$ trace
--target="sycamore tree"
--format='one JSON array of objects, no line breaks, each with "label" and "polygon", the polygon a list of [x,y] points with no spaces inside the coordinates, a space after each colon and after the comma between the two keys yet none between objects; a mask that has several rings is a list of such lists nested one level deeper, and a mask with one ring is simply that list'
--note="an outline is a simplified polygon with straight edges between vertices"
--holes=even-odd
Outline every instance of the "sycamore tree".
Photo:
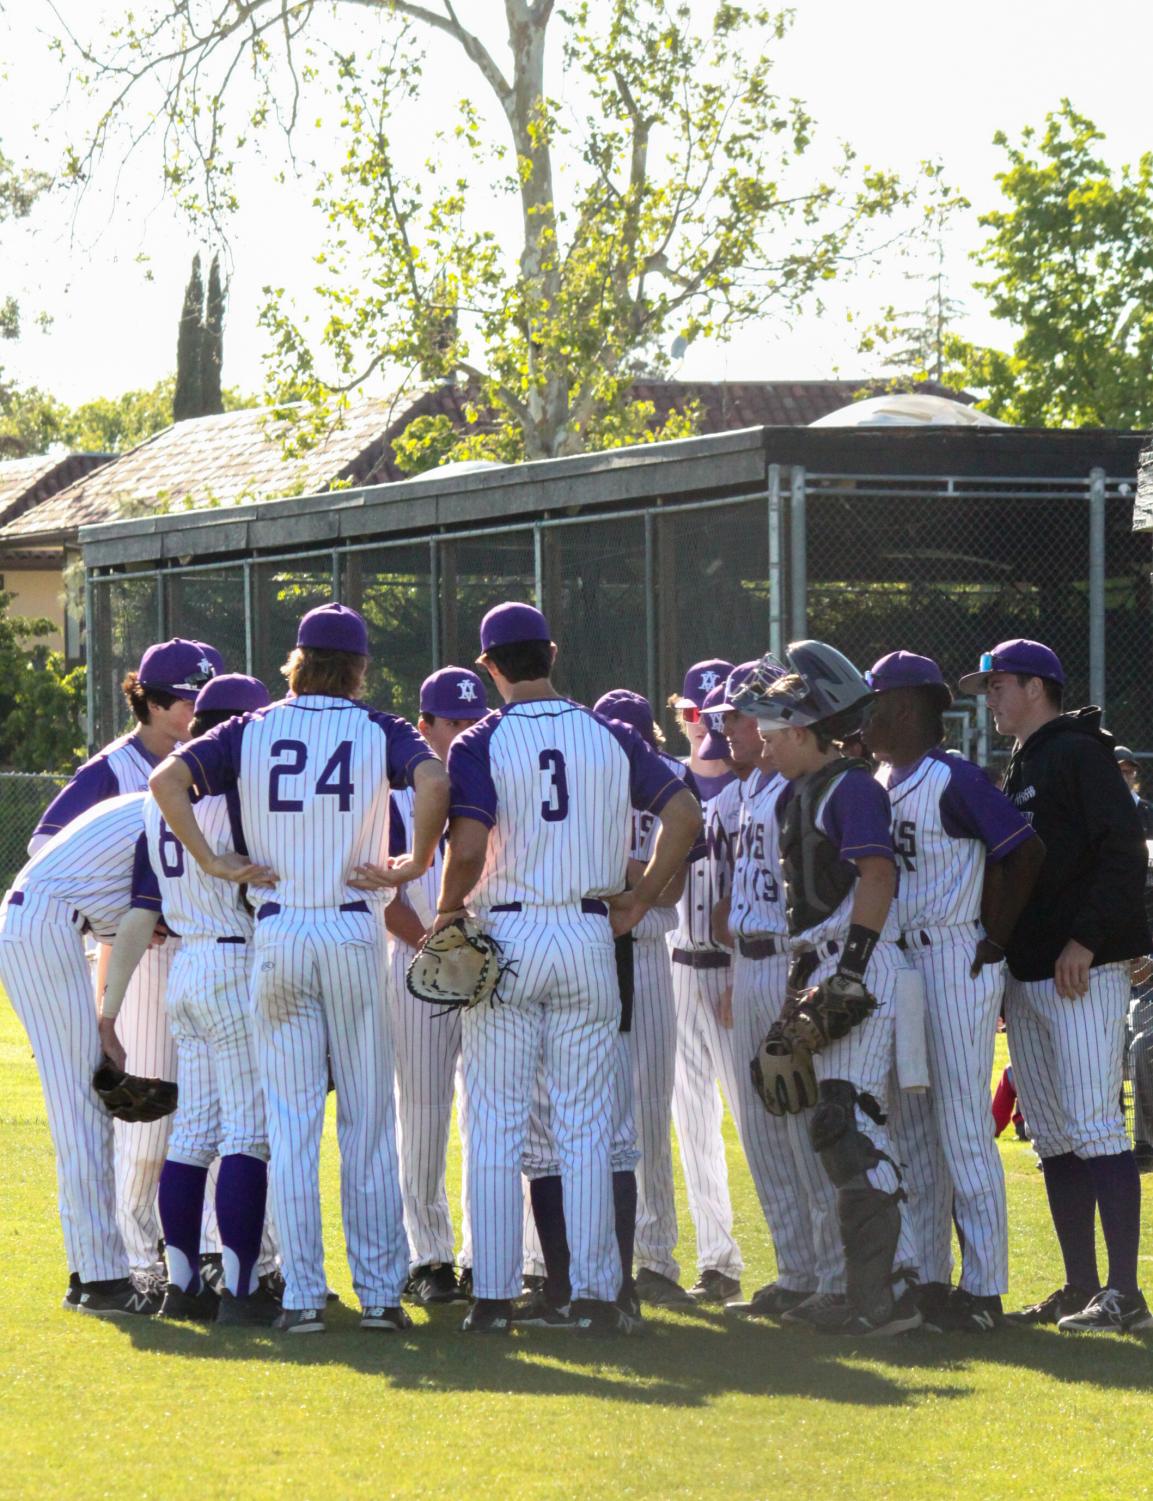
[{"label": "sycamore tree", "polygon": [[[97,99],[97,124],[70,154],[66,169],[83,189],[110,157],[121,164],[124,141],[160,140],[166,181],[190,214],[221,232],[238,203],[243,166],[280,131],[287,145],[286,183],[307,182],[324,223],[315,292],[323,314],[310,321],[284,286],[268,288],[261,317],[270,337],[273,391],[303,398],[323,420],[370,380],[454,381],[466,388],[476,426],[462,435],[434,419],[409,432],[402,456],[414,469],[450,457],[543,458],[650,437],[650,411],[629,396],[636,373],[664,374],[671,342],[727,338],[740,325],[820,305],[820,290],[892,233],[886,219],[909,197],[890,173],[861,166],[846,146],[812,166],[814,119],[775,81],[774,66],[792,13],[715,0],[477,0],[168,0],[137,8],[99,39],[61,38]],[[474,84],[464,99],[447,99],[441,79],[447,47],[455,50]]]}]

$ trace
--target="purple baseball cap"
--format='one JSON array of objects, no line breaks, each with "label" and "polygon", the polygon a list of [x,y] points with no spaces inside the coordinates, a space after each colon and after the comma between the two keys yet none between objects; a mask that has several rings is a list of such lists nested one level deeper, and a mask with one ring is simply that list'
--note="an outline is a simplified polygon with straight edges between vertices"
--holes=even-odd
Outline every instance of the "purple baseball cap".
[{"label": "purple baseball cap", "polygon": [[723,659],[706,659],[691,666],[685,673],[682,694],[673,701],[673,708],[702,707],[707,695],[723,683],[733,668],[733,664]]},{"label": "purple baseball cap", "polygon": [[1048,680],[1062,686],[1067,682],[1063,668],[1057,654],[1044,644],[1026,639],[1016,639],[1003,642],[981,656],[979,670],[961,677],[957,686],[963,694],[985,692],[989,677],[993,673],[1019,673]]},{"label": "purple baseball cap", "polygon": [[701,706],[701,721],[707,725],[708,731],[697,750],[698,759],[709,761],[728,761],[731,755],[730,748],[723,729],[725,686],[723,682],[707,694]]},{"label": "purple baseball cap", "polygon": [[733,701],[740,690],[760,667],[760,661],[754,660],[735,666],[729,673],[722,687],[722,693],[715,707],[720,714],[729,711],[746,712],[742,709],[737,709]]},{"label": "purple baseball cap", "polygon": [[200,688],[217,674],[222,663],[219,653],[202,643],[178,638],[152,645],[144,652],[137,670],[137,678],[142,686],[159,690],[189,701],[194,701]]},{"label": "purple baseball cap", "polygon": [[516,602],[504,602],[489,610],[481,622],[480,633],[481,651],[486,652],[491,648],[523,642],[538,641],[552,642],[551,632],[545,616],[533,606]]},{"label": "purple baseball cap", "polygon": [[234,714],[240,714],[267,707],[271,701],[269,693],[264,683],[256,678],[236,673],[217,675],[198,692],[195,702],[195,713],[210,711],[228,711]]},{"label": "purple baseball cap", "polygon": [[653,710],[647,699],[641,695],[626,689],[616,689],[604,694],[593,706],[594,712],[607,718],[621,722],[635,729],[648,744],[655,745]]},{"label": "purple baseball cap", "polygon": [[905,651],[897,651],[881,657],[863,677],[876,694],[903,688],[931,688],[937,690],[946,708],[952,701],[952,695],[937,663],[930,658]]},{"label": "purple baseball cap", "polygon": [[366,621],[355,609],[336,603],[331,603],[312,609],[303,616],[299,624],[296,642],[297,647],[340,651],[363,656],[368,656],[368,637]]},{"label": "purple baseball cap", "polygon": [[483,718],[489,712],[482,680],[471,670],[450,665],[428,676],[421,685],[419,707],[421,713],[455,720]]}]

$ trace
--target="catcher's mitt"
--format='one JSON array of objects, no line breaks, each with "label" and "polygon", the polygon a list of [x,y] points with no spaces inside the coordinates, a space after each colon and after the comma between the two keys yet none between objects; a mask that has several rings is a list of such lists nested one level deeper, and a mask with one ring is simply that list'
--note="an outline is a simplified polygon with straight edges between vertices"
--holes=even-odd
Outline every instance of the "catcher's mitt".
[{"label": "catcher's mitt", "polygon": [[416,955],[407,971],[407,987],[411,994],[425,1002],[442,1004],[446,1009],[469,1009],[493,998],[497,983],[509,967],[501,964],[501,946],[470,917],[457,919],[430,936]]},{"label": "catcher's mitt", "polygon": [[816,1103],[818,1094],[817,1083],[810,1053],[802,1044],[789,1042],[779,1021],[771,1027],[750,1064],[754,1089],[770,1114],[779,1117],[789,1114],[797,1114]]},{"label": "catcher's mitt", "polygon": [[847,975],[837,973],[801,994],[786,1006],[780,1023],[787,1041],[804,1047],[810,1054],[820,1052],[830,1043],[837,1041],[863,1022],[877,1007],[878,1002],[861,982]]},{"label": "catcher's mitt", "polygon": [[119,1120],[132,1123],[152,1122],[174,1112],[178,1102],[178,1087],[175,1082],[131,1075],[118,1068],[105,1057],[93,1076],[92,1085],[108,1112]]}]

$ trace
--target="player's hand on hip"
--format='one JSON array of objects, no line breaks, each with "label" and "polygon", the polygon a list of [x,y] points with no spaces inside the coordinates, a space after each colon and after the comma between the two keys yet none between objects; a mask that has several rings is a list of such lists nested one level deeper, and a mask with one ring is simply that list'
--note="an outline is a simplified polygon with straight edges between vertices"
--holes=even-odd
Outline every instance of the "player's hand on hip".
[{"label": "player's hand on hip", "polygon": [[1002,962],[1005,957],[1005,951],[997,944],[987,937],[983,937],[977,944],[969,973],[971,978],[976,978],[985,966]]},{"label": "player's hand on hip", "polygon": [[126,1053],[116,1034],[114,1018],[99,1017],[98,1026],[101,1045],[104,1054],[115,1067],[122,1069],[126,1069]]},{"label": "player's hand on hip", "polygon": [[390,859],[386,867],[368,861],[355,867],[348,881],[351,887],[362,890],[376,890],[395,889],[423,875],[427,867],[414,860],[412,854],[408,853]]},{"label": "player's hand on hip", "polygon": [[205,868],[209,875],[238,884],[247,884],[258,887],[274,887],[278,881],[278,875],[268,867],[255,863],[247,857],[236,852],[225,852],[214,856]]},{"label": "player's hand on hip", "polygon": [[1057,993],[1061,998],[1069,1000],[1082,998],[1088,991],[1093,952],[1071,938],[1066,944],[1056,962],[1054,976]]},{"label": "player's hand on hip", "polygon": [[648,910],[648,904],[638,900],[634,893],[626,891],[608,899],[610,925],[614,937],[620,937],[628,933],[637,925]]}]

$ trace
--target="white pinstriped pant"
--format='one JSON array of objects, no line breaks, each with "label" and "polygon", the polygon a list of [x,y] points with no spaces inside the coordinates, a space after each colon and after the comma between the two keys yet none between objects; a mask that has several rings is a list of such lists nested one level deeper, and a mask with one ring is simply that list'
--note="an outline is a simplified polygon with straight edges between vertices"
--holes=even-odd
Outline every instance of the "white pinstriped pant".
[{"label": "white pinstriped pant", "polygon": [[250,943],[220,943],[214,938],[184,939],[170,967],[166,1005],[171,1030],[176,1042],[179,1102],[168,1147],[168,1158],[195,1166],[209,1166],[216,1157],[241,1153],[265,1160],[269,1159],[263,1097],[257,1068],[249,987]]},{"label": "white pinstriped pant", "polygon": [[[133,1270],[156,1266],[159,1261],[158,1244],[161,1233],[157,1208],[158,1184],[175,1118],[172,1114],[152,1123],[114,1122],[117,1209],[121,1231]],[[117,1021],[117,1033],[126,1052],[126,1071],[146,1077],[176,1078],[176,1046],[166,1017],[165,998],[170,965],[179,948],[179,940],[170,938],[146,951],[130,980]]]},{"label": "white pinstriped pant", "polygon": [[733,1217],[722,1128],[723,1110],[720,1083],[732,1109],[738,1091],[731,1028],[721,1027],[717,1013],[725,990],[731,985],[731,966],[699,969],[673,961],[672,978],[677,1027],[675,1076],[672,1111],[684,1172],[689,1209],[696,1231],[698,1269],[715,1269],[737,1279],[744,1265],[733,1231]]},{"label": "white pinstriped pant", "polygon": [[1004,1175],[988,1101],[997,1023],[1004,983],[1003,966],[984,966],[975,979],[968,974],[980,932],[971,924],[965,927],[926,929],[927,945],[911,933],[905,959],[923,975],[926,1001],[925,1022],[931,1089],[923,1093],[894,1092],[894,1122],[903,1157],[908,1201],[905,1210],[918,1250],[922,1281],[949,1284],[952,1272],[952,1228],[955,1214],[963,1250],[960,1286],[977,1297],[1003,1294],[1008,1288],[1008,1233]]},{"label": "white pinstriped pant", "polygon": [[671,1133],[676,1051],[676,1017],[670,955],[664,934],[635,940],[633,947],[634,999],[631,1030],[626,1035],[632,1060],[632,1105],[640,1154],[637,1166],[637,1210],[635,1240],[635,1262],[638,1269],[646,1268],[677,1281],[680,1268],[673,1254],[678,1239],[673,1172]]},{"label": "white pinstriped pant", "polygon": [[386,954],[383,929],[375,913],[342,913],[324,909],[296,909],[267,918],[257,924],[252,982],[258,1056],[268,1118],[272,1209],[281,1243],[286,1309],[323,1308],[326,1296],[319,1187],[319,1161],[330,1056],[337,1097],[337,1132],[340,1151],[342,1218],[353,1285],[364,1306],[399,1304],[408,1269],[395,1139],[394,1069],[386,987]]},{"label": "white pinstriped pant", "polygon": [[538,1068],[543,1066],[563,1189],[573,1297],[614,1300],[622,1277],[613,1214],[611,1147],[615,1069],[611,1066],[619,1025],[619,990],[608,918],[554,907],[525,914],[490,914],[486,922],[515,969],[500,983],[497,1003],[468,1010],[462,1021],[462,1048],[469,1113],[470,1206],[474,1241],[474,1290],[479,1298],[509,1299],[519,1295],[522,1278],[523,1165],[531,1101]]},{"label": "white pinstriped pant", "polygon": [[[398,1157],[410,1261],[413,1268],[432,1263],[452,1264],[454,1257],[454,1231],[445,1185],[447,1149],[451,1125],[454,1088],[460,1056],[461,1020],[459,1011],[446,1011],[415,998],[407,989],[406,974],[416,950],[394,937],[389,938],[390,996],[395,1057]],[[467,1151],[465,1147],[465,1176],[462,1185],[462,1265],[471,1243],[467,1204]],[[458,1096],[458,1114],[464,1142],[467,1133],[464,1095]]]},{"label": "white pinstriped pant", "polygon": [[784,1001],[789,961],[786,954],[755,961],[735,952],[733,960],[733,1027],[734,1087],[733,1114],[774,1247],[779,1284],[792,1291],[842,1291],[844,1274],[834,1192],[809,1143],[808,1114],[774,1117],[767,1111],[753,1087],[749,1065],[771,1024],[778,1018]]},{"label": "white pinstriped pant", "polygon": [[1125,1024],[1131,989],[1128,963],[1114,963],[1091,968],[1088,993],[1080,1000],[1063,1000],[1057,995],[1054,980],[1019,981],[1009,976],[1006,982],[1005,1007],[1006,1025],[1020,1107],[1037,1153],[1043,1158],[1072,1152],[1083,1158],[1114,1155],[1130,1149],[1121,1104]]},{"label": "white pinstriped pant", "polygon": [[25,892],[23,906],[5,905],[0,915],[0,979],[30,1040],[45,1097],[47,1118],[56,1154],[60,1215],[69,1268],[85,1282],[125,1277],[129,1267],[116,1216],[112,1119],[94,1093],[91,1080],[102,1056],[91,982],[81,931],[70,910],[57,900]]}]

